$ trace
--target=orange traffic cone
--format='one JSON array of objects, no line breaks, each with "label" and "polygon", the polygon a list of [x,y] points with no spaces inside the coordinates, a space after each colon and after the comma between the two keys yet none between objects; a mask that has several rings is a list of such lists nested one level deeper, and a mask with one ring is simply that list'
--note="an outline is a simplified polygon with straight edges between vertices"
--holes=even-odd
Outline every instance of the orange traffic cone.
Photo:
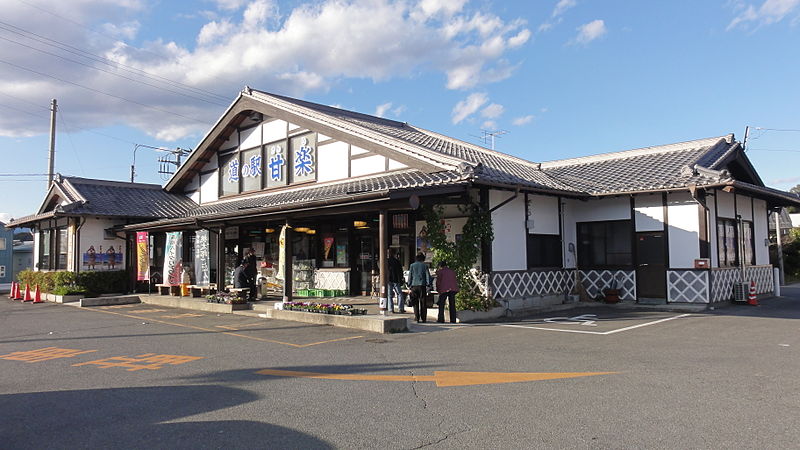
[{"label": "orange traffic cone", "polygon": [[16,282],[14,281],[12,281],[11,289],[8,297],[13,300],[15,296]]},{"label": "orange traffic cone", "polygon": [[43,303],[45,302],[41,299],[41,295],[39,285],[35,285],[35,292],[33,300],[33,303]]},{"label": "orange traffic cone", "polygon": [[32,301],[33,299],[31,295],[30,289],[28,284],[26,284],[26,288],[24,297],[23,302],[25,302]]},{"label": "orange traffic cone", "polygon": [[21,289],[20,285],[21,284],[17,283],[15,292],[14,297],[15,300],[22,300]]},{"label": "orange traffic cone", "polygon": [[759,305],[756,295],[756,289],[755,282],[751,280],[747,303],[748,305],[757,306]]}]

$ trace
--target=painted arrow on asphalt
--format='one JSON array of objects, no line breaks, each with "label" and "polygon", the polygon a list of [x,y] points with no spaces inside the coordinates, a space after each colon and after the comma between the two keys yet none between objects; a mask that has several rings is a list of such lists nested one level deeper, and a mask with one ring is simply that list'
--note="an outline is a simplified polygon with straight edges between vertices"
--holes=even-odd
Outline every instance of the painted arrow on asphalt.
[{"label": "painted arrow on asphalt", "polygon": [[350,374],[331,374],[271,369],[266,369],[255,372],[259,374],[272,376],[355,381],[434,381],[438,387],[479,385],[560,379],[614,374],[618,372],[585,372],[543,373],[513,373],[479,372],[435,371],[433,375],[372,375]]}]

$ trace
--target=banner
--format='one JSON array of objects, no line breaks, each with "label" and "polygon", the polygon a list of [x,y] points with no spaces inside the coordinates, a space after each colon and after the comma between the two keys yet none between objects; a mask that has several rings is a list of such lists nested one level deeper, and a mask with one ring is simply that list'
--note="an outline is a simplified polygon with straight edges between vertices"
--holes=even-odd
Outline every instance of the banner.
[{"label": "banner", "polygon": [[150,280],[150,268],[149,245],[149,234],[146,232],[136,232],[137,258],[137,280],[141,281]]},{"label": "banner", "polygon": [[286,252],[286,245],[285,241],[286,237],[286,226],[283,226],[280,233],[279,240],[279,249],[278,266],[278,270],[275,277],[278,279],[283,280],[285,279],[284,268],[285,264]]},{"label": "banner", "polygon": [[163,274],[164,284],[175,286],[180,285],[182,281],[182,232],[168,232],[166,235],[165,256]]},{"label": "banner", "polygon": [[195,284],[205,286],[210,284],[210,261],[209,238],[209,230],[199,230],[195,232],[195,259],[194,263],[195,271]]}]

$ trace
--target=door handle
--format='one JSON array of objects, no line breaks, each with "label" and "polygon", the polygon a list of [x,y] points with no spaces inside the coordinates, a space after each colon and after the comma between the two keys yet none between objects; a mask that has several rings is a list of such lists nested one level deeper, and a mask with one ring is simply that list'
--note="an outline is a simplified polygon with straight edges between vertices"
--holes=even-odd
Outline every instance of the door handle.
[{"label": "door handle", "polygon": [[639,264],[639,267],[649,266],[649,264],[645,263],[641,264]]}]

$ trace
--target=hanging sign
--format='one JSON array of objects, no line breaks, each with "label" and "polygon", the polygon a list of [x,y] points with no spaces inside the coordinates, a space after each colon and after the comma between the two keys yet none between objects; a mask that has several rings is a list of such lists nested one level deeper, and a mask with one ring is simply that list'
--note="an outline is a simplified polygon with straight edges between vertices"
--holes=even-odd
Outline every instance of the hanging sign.
[{"label": "hanging sign", "polygon": [[210,263],[209,240],[209,230],[199,230],[195,232],[195,259],[194,263],[195,273],[195,280],[196,284],[205,286],[210,283]]},{"label": "hanging sign", "polygon": [[180,285],[182,281],[182,232],[168,232],[166,235],[165,256],[163,272],[164,283],[173,286]]},{"label": "hanging sign", "polygon": [[284,280],[285,276],[284,270],[286,255],[286,226],[283,226],[280,233],[279,242],[278,270],[276,276],[277,279]]},{"label": "hanging sign", "polygon": [[137,281],[150,280],[150,270],[149,247],[149,236],[148,232],[136,232],[137,254]]}]

